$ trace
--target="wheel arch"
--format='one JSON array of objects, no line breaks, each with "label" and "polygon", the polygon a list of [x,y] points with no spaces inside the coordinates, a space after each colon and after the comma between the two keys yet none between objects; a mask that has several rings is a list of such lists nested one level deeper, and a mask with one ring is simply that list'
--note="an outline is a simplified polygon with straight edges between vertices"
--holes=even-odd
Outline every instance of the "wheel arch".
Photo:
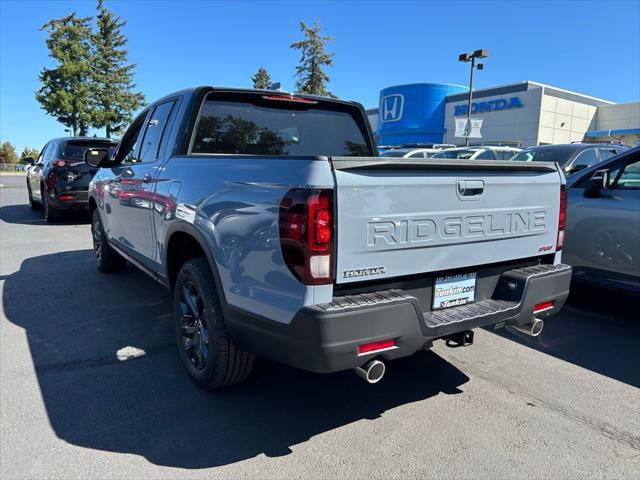
[{"label": "wheel arch", "polygon": [[215,260],[209,247],[203,235],[193,226],[183,222],[172,224],[168,230],[166,237],[163,261],[164,265],[164,277],[163,282],[173,290],[177,276],[182,265],[187,261],[193,258],[206,258],[213,276],[217,291],[221,302],[226,306],[226,300],[218,270]]}]

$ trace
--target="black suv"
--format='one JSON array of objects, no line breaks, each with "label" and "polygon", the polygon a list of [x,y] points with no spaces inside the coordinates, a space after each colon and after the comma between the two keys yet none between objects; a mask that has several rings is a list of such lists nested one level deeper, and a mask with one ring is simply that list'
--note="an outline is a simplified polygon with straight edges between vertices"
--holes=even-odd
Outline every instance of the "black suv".
[{"label": "black suv", "polygon": [[556,162],[561,166],[567,175],[569,175],[588,167],[600,161],[605,160],[611,157],[629,149],[630,147],[626,145],[617,143],[580,143],[545,145],[527,148],[523,150],[513,157],[512,160],[521,161],[539,161]]},{"label": "black suv", "polygon": [[31,165],[27,173],[27,185],[30,208],[36,208],[42,205],[44,212],[45,221],[50,222],[57,220],[63,210],[67,210],[81,208],[88,209],[88,186],[97,169],[91,167],[84,162],[84,154],[87,149],[98,148],[107,148],[114,151],[118,143],[112,139],[84,137],[66,137],[51,140],[47,143],[37,158],[25,157],[22,162]]}]

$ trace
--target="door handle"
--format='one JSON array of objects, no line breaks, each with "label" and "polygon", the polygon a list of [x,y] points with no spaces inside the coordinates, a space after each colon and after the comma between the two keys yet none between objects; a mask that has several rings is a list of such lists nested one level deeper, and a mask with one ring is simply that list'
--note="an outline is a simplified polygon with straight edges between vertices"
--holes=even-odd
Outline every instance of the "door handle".
[{"label": "door handle", "polygon": [[145,184],[146,183],[150,182],[152,178],[151,174],[147,173],[146,173],[142,176],[142,180]]},{"label": "door handle", "polygon": [[484,188],[484,181],[480,180],[458,180],[458,195],[466,197],[482,195]]}]

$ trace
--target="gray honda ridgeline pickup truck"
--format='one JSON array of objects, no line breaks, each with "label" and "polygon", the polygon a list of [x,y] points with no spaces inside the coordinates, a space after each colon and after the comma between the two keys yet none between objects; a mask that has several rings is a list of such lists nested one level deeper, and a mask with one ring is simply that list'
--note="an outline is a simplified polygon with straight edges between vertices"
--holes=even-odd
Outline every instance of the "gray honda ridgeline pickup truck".
[{"label": "gray honda ridgeline pickup truck", "polygon": [[473,343],[473,328],[510,326],[537,336],[545,318],[559,311],[568,295],[572,269],[560,263],[565,221],[565,178],[554,163],[378,157],[363,107],[356,103],[284,92],[201,87],[176,92],[150,105],[131,123],[114,154],[105,149],[92,149],[84,156],[88,165],[100,167],[90,186],[93,243],[99,272],[121,272],[129,261],[172,290],[176,333],[180,357],[189,374],[204,388],[213,389],[234,385],[249,376],[256,355],[314,372],[333,372],[352,368],[371,384],[381,379],[387,362],[431,347],[438,338],[456,346]]}]

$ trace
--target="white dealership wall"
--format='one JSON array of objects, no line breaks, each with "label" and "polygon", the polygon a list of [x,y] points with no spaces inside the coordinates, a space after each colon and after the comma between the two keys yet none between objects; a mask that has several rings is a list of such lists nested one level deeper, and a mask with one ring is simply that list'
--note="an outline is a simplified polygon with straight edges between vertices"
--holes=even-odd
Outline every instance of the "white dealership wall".
[{"label": "white dealership wall", "polygon": [[[471,144],[498,143],[519,145],[524,147],[552,143],[568,143],[574,141],[582,141],[594,118],[598,107],[612,105],[613,102],[530,81],[526,81],[487,89],[474,90],[474,103],[508,100],[514,97],[518,98],[522,107],[472,113],[472,118],[483,118],[482,139],[471,139]],[[467,92],[447,97],[445,111],[445,143],[464,144],[464,139],[454,137],[455,127],[455,119],[454,112],[456,107],[467,103]],[[465,115],[458,115],[457,118],[464,118]]]},{"label": "white dealership wall", "polygon": [[602,106],[598,108],[595,116],[589,127],[585,140],[592,141],[619,141],[630,145],[634,145],[640,142],[640,102],[633,102],[628,103]]}]

